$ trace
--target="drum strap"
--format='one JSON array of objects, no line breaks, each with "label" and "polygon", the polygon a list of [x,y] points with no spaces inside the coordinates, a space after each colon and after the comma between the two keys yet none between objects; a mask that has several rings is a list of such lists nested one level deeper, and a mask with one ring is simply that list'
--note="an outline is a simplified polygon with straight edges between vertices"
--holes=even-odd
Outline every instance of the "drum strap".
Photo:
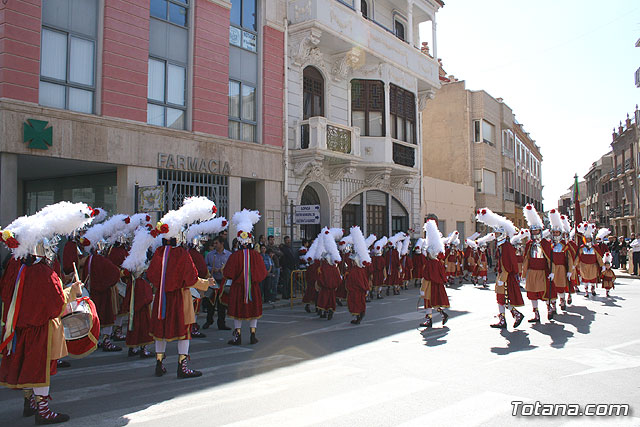
[{"label": "drum strap", "polygon": [[171,246],[164,246],[164,249],[162,261],[162,270],[160,284],[159,292],[158,293],[160,300],[159,299],[157,318],[161,320],[165,319],[166,315],[166,270],[167,268],[169,255],[171,250]]},{"label": "drum strap", "polygon": [[250,254],[248,249],[244,249],[243,252],[244,281],[245,293],[244,303],[247,304],[252,301],[251,290],[251,261]]},{"label": "drum strap", "polygon": [[90,291],[91,272],[91,268],[93,255],[94,254],[90,255],[88,260],[87,263],[87,271],[86,282],[85,287]]},{"label": "drum strap", "polygon": [[23,264],[20,269],[17,276],[14,287],[14,291],[7,315],[7,323],[5,326],[5,330],[0,347],[0,353],[6,347],[8,346],[9,342],[13,341],[12,346],[8,348],[7,355],[9,355],[15,348],[15,325],[17,322],[21,304],[22,294],[24,286],[24,271],[25,265]]}]

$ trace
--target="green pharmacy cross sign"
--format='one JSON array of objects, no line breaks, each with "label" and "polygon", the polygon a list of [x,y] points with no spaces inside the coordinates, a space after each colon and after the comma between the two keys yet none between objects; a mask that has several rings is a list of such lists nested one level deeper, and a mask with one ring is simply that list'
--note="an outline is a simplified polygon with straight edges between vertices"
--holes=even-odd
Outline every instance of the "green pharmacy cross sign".
[{"label": "green pharmacy cross sign", "polygon": [[49,122],[33,119],[29,119],[23,123],[23,142],[28,143],[28,148],[36,149],[47,150],[49,146],[52,146],[52,127],[45,128]]}]

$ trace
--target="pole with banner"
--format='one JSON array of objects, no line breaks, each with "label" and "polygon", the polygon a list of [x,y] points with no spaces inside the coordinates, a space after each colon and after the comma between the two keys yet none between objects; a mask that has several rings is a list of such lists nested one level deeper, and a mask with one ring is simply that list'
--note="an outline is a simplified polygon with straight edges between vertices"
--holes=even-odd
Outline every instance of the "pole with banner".
[{"label": "pole with banner", "polygon": [[577,230],[578,224],[582,222],[582,218],[580,205],[579,188],[578,176],[576,172],[574,179],[575,179],[573,192],[574,206],[574,227],[575,233],[576,243],[578,243],[578,237]]}]

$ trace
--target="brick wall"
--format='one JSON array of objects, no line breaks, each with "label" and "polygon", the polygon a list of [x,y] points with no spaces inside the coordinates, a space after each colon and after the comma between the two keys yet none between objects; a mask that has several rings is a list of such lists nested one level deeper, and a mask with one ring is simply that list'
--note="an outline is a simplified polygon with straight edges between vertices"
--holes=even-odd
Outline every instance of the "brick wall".
[{"label": "brick wall", "polygon": [[102,77],[102,115],[138,121],[147,123],[147,80],[149,49],[149,1],[139,0],[134,2],[123,0],[105,0]]},{"label": "brick wall", "polygon": [[40,49],[41,17],[41,0],[11,0],[3,4],[0,10],[0,97],[38,103],[38,98]]},{"label": "brick wall", "polygon": [[284,79],[284,33],[268,26],[264,26],[263,34],[263,139],[264,144],[279,146],[283,146],[283,101]]},{"label": "brick wall", "polygon": [[193,67],[193,131],[226,137],[228,136],[228,92],[229,70],[229,24],[230,20],[229,9],[207,1],[201,1],[196,3],[194,30],[195,41]]}]

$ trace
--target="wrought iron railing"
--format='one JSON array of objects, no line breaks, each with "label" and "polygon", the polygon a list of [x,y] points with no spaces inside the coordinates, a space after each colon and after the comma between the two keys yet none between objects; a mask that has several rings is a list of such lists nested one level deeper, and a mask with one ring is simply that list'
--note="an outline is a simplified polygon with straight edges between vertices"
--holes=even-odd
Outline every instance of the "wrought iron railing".
[{"label": "wrought iron railing", "polygon": [[351,131],[346,129],[331,125],[328,124],[326,127],[327,143],[327,148],[330,150],[347,154],[350,154],[352,150],[351,143]]}]

